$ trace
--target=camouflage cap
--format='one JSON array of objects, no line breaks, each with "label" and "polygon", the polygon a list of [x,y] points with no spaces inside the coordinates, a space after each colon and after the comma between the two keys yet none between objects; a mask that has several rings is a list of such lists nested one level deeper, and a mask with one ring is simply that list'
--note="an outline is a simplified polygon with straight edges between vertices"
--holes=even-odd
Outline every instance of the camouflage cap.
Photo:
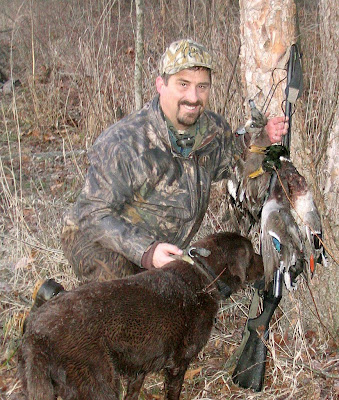
[{"label": "camouflage cap", "polygon": [[197,43],[190,39],[185,39],[171,43],[161,58],[159,68],[160,75],[167,74],[172,75],[184,69],[196,66],[206,67],[212,70],[213,68],[213,62],[212,57],[208,50],[202,45]]}]

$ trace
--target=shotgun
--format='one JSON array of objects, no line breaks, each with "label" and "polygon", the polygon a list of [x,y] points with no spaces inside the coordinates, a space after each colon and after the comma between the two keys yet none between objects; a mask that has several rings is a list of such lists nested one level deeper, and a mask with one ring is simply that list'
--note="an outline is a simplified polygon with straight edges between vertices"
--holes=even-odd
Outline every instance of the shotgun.
[{"label": "shotgun", "polygon": [[[247,337],[247,341],[242,344],[244,347],[232,375],[233,381],[241,387],[246,388],[250,388],[256,391],[261,391],[263,386],[264,380],[267,351],[266,342],[268,338],[270,321],[282,297],[282,284],[283,280],[281,272],[278,268],[275,272],[273,281],[270,284],[267,291],[262,292],[263,298],[263,312],[257,317],[248,319],[244,332],[244,337]],[[290,56],[287,65],[287,83],[285,91],[286,98],[285,113],[285,117],[289,117],[289,125],[288,132],[283,139],[283,144],[289,152],[291,139],[292,106],[301,95],[302,87],[302,79],[301,58],[297,44],[292,44],[290,52]],[[290,270],[291,280],[294,280],[302,272],[302,268],[300,269]],[[252,302],[258,300],[253,298]],[[258,296],[257,291],[255,296]]]},{"label": "shotgun", "polygon": [[263,297],[263,311],[259,316],[248,320],[247,324],[247,328],[249,332],[249,336],[232,376],[233,381],[241,387],[246,388],[250,388],[256,391],[261,391],[264,380],[267,351],[266,343],[269,333],[269,323],[282,297],[282,274],[279,269],[275,271],[274,279],[269,288],[269,290],[264,292]]},{"label": "shotgun", "polygon": [[292,106],[301,95],[303,87],[302,71],[301,62],[301,56],[297,44],[293,44],[291,47],[289,60],[287,66],[287,82],[285,92],[286,98],[285,113],[285,117],[289,117],[289,125],[288,132],[283,138],[283,145],[290,151],[291,136],[292,116],[293,115]]}]

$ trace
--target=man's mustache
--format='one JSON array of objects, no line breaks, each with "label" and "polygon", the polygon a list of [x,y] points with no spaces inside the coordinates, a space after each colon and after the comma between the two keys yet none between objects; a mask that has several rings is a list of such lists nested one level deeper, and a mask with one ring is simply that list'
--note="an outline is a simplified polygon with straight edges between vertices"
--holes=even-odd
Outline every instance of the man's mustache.
[{"label": "man's mustache", "polygon": [[200,100],[196,101],[198,102],[192,103],[188,101],[182,100],[184,101],[179,101],[179,103],[177,104],[181,105],[185,105],[193,107],[200,106],[202,106],[203,105],[201,101]]}]

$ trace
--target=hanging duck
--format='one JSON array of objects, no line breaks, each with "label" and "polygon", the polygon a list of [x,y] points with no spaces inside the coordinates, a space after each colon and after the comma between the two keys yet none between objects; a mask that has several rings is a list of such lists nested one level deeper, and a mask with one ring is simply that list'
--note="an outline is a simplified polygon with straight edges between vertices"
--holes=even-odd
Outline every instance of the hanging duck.
[{"label": "hanging duck", "polygon": [[285,284],[288,290],[293,290],[296,286],[295,282],[291,279],[290,270],[291,268],[294,275],[298,275],[303,271],[304,259],[304,247],[300,231],[291,214],[290,209],[290,205],[281,185],[281,183],[277,178],[277,174],[273,172],[270,185],[268,198],[263,207],[261,217],[261,252],[263,259],[265,275],[265,283],[266,289],[273,278],[275,270],[278,268],[283,275]]},{"label": "hanging duck", "polygon": [[227,181],[227,190],[230,196],[227,213],[228,218],[239,231],[247,237],[252,230],[256,231],[259,229],[261,209],[266,197],[270,179],[270,172],[259,174],[257,179],[249,179],[250,172],[261,168],[262,160],[256,153],[257,149],[265,149],[270,145],[270,141],[267,135],[263,133],[263,129],[267,122],[266,116],[259,112],[256,108],[253,101],[250,101],[251,111],[251,119],[243,126],[236,131],[237,136],[243,135],[247,132],[250,134],[251,138],[245,159],[246,163],[241,159],[238,160],[235,173],[231,175]]},{"label": "hanging duck", "polygon": [[243,126],[236,131],[236,135],[244,135],[247,131],[251,137],[246,156],[246,162],[239,158],[236,168],[235,173],[230,176],[227,182],[227,189],[230,196],[230,200],[228,204],[228,210],[229,218],[234,226],[247,237],[251,231],[256,231],[259,229],[261,209],[266,197],[270,179],[270,172],[259,174],[256,180],[249,178],[250,173],[260,168],[262,163],[262,158],[256,152],[257,148],[261,151],[265,149],[270,145],[270,141],[267,135],[263,133],[263,129],[267,122],[267,118],[257,110],[253,102],[251,100],[251,119]]},{"label": "hanging duck", "polygon": [[271,145],[264,133],[264,127],[267,121],[266,117],[256,108],[254,102],[250,100],[251,114],[251,120],[246,123],[244,129],[251,134],[251,143],[249,147],[249,156],[245,167],[243,193],[244,201],[250,202],[249,207],[255,208],[255,203],[259,205],[265,203],[261,211],[261,243],[265,269],[265,279],[267,284],[272,280],[275,269],[279,268],[284,274],[286,286],[290,289],[294,288],[294,283],[290,281],[288,272],[290,268],[299,273],[302,268],[302,259],[308,262],[312,275],[314,271],[315,262],[321,258],[325,261],[321,244],[321,221],[311,193],[304,178],[298,172],[288,157],[288,151],[283,145]]},{"label": "hanging duck", "polygon": [[313,278],[316,263],[322,263],[325,267],[327,263],[322,242],[322,228],[320,215],[314,201],[312,193],[307,184],[305,179],[296,169],[290,159],[282,159],[282,165],[279,174],[287,183],[286,189],[289,194],[289,199],[291,203],[291,213],[300,230],[305,248],[305,257],[309,265],[309,269]]}]

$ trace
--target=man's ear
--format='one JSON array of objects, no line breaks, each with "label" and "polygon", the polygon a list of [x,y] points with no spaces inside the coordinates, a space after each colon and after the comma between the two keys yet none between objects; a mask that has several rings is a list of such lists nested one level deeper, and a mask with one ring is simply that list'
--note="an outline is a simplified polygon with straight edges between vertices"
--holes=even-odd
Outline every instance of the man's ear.
[{"label": "man's ear", "polygon": [[160,94],[161,92],[162,87],[165,85],[163,78],[160,76],[159,75],[156,79],[156,88],[158,93]]}]

